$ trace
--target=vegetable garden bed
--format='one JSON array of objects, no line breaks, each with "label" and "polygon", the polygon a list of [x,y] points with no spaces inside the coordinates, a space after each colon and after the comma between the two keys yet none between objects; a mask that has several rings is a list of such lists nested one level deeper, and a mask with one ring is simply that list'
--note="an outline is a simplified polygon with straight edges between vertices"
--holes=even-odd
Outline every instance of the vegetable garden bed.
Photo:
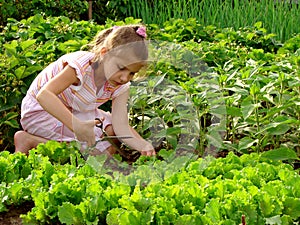
[{"label": "vegetable garden bed", "polygon": [[32,80],[43,67],[66,52],[75,51],[85,44],[102,28],[115,25],[141,22],[131,18],[117,22],[109,21],[103,27],[87,21],[76,22],[64,17],[47,18],[37,15],[26,20],[18,21],[11,19],[0,36],[0,114],[1,133],[0,174],[0,222],[7,220],[14,210],[20,210],[24,224],[218,224],[239,224],[244,214],[247,224],[298,224],[300,211],[299,175],[300,127],[300,36],[296,35],[284,43],[278,42],[273,34],[268,34],[259,21],[252,27],[246,27],[235,30],[231,28],[220,29],[213,26],[203,26],[193,19],[168,21],[161,27],[154,24],[148,25],[149,35],[155,53],[147,71],[147,79],[132,83],[129,114],[131,124],[146,138],[152,139],[158,152],[158,158],[135,158],[128,163],[118,156],[111,162],[102,157],[90,158],[86,161],[81,158],[76,146],[50,142],[31,151],[30,155],[13,154],[13,134],[19,127],[20,102]]},{"label": "vegetable garden bed", "polygon": [[[23,224],[155,224],[240,224],[243,214],[248,224],[292,224],[300,219],[300,176],[290,165],[277,161],[272,161],[258,153],[246,154],[239,157],[230,152],[225,158],[217,158],[212,157],[198,158],[194,155],[176,156],[175,152],[161,150],[159,155],[163,160],[156,159],[149,157],[141,157],[129,167],[127,162],[118,161],[118,167],[131,172],[126,175],[105,165],[107,159],[103,157],[91,157],[86,161],[82,159],[77,149],[73,146],[68,146],[64,143],[48,142],[31,151],[29,156],[4,152],[0,153],[1,181],[1,192],[2,202],[0,207],[2,212],[11,205],[15,206],[24,204],[30,207],[30,202],[34,202],[34,207],[26,214],[22,214]],[[70,157],[66,157],[66,153],[70,153]]]}]

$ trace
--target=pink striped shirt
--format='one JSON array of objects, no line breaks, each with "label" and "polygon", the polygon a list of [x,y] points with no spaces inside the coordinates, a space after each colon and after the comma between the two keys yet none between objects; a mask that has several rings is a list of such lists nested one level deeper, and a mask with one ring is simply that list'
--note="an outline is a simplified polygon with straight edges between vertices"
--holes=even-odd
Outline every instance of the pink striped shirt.
[{"label": "pink striped shirt", "polygon": [[[22,102],[21,113],[21,124],[23,129],[29,133],[50,140],[65,141],[69,142],[76,139],[74,133],[58,120],[43,109],[36,99],[36,96],[42,87],[50,80],[54,77],[68,65],[76,70],[76,75],[79,80],[78,85],[72,85],[66,89],[58,96],[65,106],[78,118],[82,120],[92,120],[103,117],[105,118],[103,125],[105,127],[111,123],[111,116],[109,112],[105,112],[97,108],[109,100],[116,97],[125,91],[128,90],[130,83],[115,87],[106,82],[98,92],[94,79],[94,71],[90,64],[94,56],[93,53],[82,51],[72,53],[63,56],[48,66],[35,78]],[[96,148],[101,151],[104,151],[111,144],[105,140],[97,144]],[[95,126],[94,130],[96,141],[103,135],[101,130]],[[86,146],[86,143],[82,143],[82,146]]]},{"label": "pink striped shirt", "polygon": [[[90,64],[94,56],[94,54],[90,52],[82,51],[78,51],[76,52],[67,54],[63,56],[56,61],[52,63],[43,70],[36,78],[31,85],[27,93],[28,94],[35,98],[40,89],[51,79],[56,76],[59,72],[63,70],[66,65],[68,65],[75,69],[77,77],[80,81],[78,85],[72,85],[66,89],[58,96],[63,103],[75,114],[84,112],[93,111],[101,105],[109,100],[114,98],[129,88],[130,83],[129,83],[115,87],[106,82],[101,89],[97,92],[97,88],[94,81],[94,73],[93,69]],[[21,114],[25,114],[28,109],[28,111],[37,110],[43,110],[41,106],[36,105],[33,110],[29,105]]]}]

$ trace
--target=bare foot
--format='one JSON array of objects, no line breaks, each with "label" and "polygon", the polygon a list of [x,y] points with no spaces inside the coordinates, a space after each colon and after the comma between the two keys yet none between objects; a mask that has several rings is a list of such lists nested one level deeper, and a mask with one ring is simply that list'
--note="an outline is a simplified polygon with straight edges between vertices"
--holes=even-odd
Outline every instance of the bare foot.
[{"label": "bare foot", "polygon": [[21,152],[27,154],[28,154],[29,150],[36,147],[39,143],[44,143],[48,141],[48,140],[34,135],[30,134],[25,131],[17,131],[14,136],[15,152]]}]

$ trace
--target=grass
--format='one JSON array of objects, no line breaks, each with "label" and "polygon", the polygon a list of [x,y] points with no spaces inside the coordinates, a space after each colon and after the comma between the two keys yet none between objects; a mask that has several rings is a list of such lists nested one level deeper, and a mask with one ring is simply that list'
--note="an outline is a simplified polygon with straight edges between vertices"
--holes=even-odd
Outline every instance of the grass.
[{"label": "grass", "polygon": [[248,26],[252,26],[257,22],[262,22],[264,27],[269,33],[273,33],[277,35],[277,39],[283,42],[300,31],[299,23],[300,25],[300,17],[299,4],[297,1],[265,0],[256,1],[250,0],[217,0],[213,1],[209,0],[167,0],[163,1],[159,0],[128,0],[127,9],[127,15],[142,19],[144,23],[148,24],[153,23],[161,25],[172,18],[179,19],[196,18],[199,23],[205,26],[210,25],[214,25],[221,28],[232,27],[235,29]]}]

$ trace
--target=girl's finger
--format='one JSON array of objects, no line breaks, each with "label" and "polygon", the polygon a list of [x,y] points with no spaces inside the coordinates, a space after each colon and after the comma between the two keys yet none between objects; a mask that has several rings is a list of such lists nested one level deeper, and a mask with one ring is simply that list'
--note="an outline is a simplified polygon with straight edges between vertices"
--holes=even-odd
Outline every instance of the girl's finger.
[{"label": "girl's finger", "polygon": [[142,150],[141,155],[149,156],[153,156],[157,154],[156,153],[154,150],[149,150],[151,151],[143,151]]},{"label": "girl's finger", "polygon": [[95,125],[101,124],[102,122],[103,121],[95,120],[94,121]]}]

